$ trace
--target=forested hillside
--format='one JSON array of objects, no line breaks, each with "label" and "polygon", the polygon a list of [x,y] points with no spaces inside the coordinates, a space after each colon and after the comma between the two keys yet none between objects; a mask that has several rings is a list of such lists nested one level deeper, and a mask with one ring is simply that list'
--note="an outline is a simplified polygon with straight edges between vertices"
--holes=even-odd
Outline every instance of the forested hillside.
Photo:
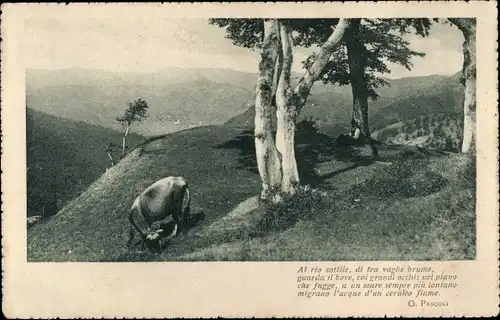
[{"label": "forested hillside", "polygon": [[459,152],[462,138],[463,124],[462,118],[458,115],[454,114],[437,113],[439,114],[433,114],[420,116],[412,120],[406,120],[392,124],[379,131],[374,132],[373,137],[378,140],[393,144],[404,144],[439,149],[454,152]]},{"label": "forested hillside", "polygon": [[[389,85],[378,90],[380,97],[369,103],[369,124],[374,133],[374,138],[384,141],[393,133],[398,134],[392,128],[402,121],[415,122],[418,117],[432,117],[436,119],[458,119],[462,116],[463,96],[463,88],[459,81],[459,73],[450,77],[436,76],[408,78],[393,80],[389,81]],[[342,133],[347,133],[350,128],[350,122],[352,114],[352,94],[348,91],[339,88],[348,89],[348,87],[337,87],[336,93],[330,92],[312,93],[299,117],[299,121],[308,118],[315,119],[321,131],[335,137]],[[249,127],[253,126],[255,111],[251,102],[245,111],[227,121],[226,125],[238,127]],[[380,136],[378,132],[386,132]]]}]

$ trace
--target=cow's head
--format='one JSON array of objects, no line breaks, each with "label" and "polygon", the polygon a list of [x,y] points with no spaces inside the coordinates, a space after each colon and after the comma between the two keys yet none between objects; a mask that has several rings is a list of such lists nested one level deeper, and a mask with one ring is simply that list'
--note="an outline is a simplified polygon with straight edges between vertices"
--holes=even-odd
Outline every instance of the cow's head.
[{"label": "cow's head", "polygon": [[145,241],[150,250],[157,254],[161,252],[162,250],[162,241],[160,236],[160,232],[164,231],[161,229],[157,230],[148,232],[145,236]]}]

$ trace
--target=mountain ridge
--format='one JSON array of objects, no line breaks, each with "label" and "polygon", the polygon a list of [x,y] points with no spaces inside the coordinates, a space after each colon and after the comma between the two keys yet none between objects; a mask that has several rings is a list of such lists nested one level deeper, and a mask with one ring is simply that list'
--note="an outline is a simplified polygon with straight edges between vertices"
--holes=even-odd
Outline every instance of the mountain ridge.
[{"label": "mountain ridge", "polygon": [[[150,118],[142,123],[134,124],[133,129],[144,135],[150,136],[173,132],[195,126],[223,124],[248,126],[253,123],[251,112],[247,110],[253,104],[257,74],[222,68],[177,68],[167,67],[154,72],[135,73],[131,72],[98,71],[80,68],[63,69],[55,72],[42,69],[27,69],[27,100],[32,108],[58,116],[87,122],[119,130],[119,125],[114,120],[124,109],[128,101],[140,96],[146,99],[150,105]],[[374,128],[379,129],[378,122],[386,123],[395,116],[402,115],[404,108],[399,111],[394,110],[396,102],[425,95],[421,92],[425,90],[435,97],[427,99],[432,103],[443,100],[438,96],[462,90],[458,80],[460,72],[450,76],[437,75],[386,79],[389,85],[378,89],[379,99],[370,102],[369,113],[371,123],[375,124]],[[333,135],[348,129],[351,111],[352,95],[350,86],[326,85],[319,81],[314,86],[301,117],[319,118],[319,122]],[[385,108],[386,113],[394,115],[385,119],[380,111]],[[295,73],[294,77],[299,78],[301,74]],[[415,113],[410,107],[406,110]]]}]

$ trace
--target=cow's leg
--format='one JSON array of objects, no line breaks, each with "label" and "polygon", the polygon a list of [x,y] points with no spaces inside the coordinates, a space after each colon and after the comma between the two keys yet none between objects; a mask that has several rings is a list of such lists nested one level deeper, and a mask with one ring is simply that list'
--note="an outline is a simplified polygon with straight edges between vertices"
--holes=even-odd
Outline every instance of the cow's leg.
[{"label": "cow's leg", "polygon": [[177,235],[178,231],[178,224],[176,223],[174,227],[174,229],[172,233],[167,237],[166,237],[164,242],[166,243],[172,239]]},{"label": "cow's leg", "polygon": [[174,216],[173,214],[173,219],[175,223],[175,228],[173,234],[172,232],[174,238],[176,236],[180,233],[183,232],[184,229],[183,226],[184,221],[183,220],[180,216],[179,214],[175,214]]},{"label": "cow's leg", "polygon": [[[182,198],[180,202],[179,213],[180,217],[180,221],[183,227],[186,228],[192,223],[190,214],[190,209],[191,199],[190,190],[187,184],[184,190],[185,190]],[[185,207],[183,207],[184,201],[184,199],[186,203]]]}]

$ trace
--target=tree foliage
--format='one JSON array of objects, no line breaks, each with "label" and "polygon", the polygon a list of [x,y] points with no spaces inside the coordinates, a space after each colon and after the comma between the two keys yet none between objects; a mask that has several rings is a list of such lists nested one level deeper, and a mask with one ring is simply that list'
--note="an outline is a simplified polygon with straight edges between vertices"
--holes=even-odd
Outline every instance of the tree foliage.
[{"label": "tree foliage", "polygon": [[[133,122],[140,122],[148,117],[147,112],[149,107],[146,101],[142,98],[138,98],[133,102],[128,102],[128,107],[125,111],[124,115],[120,117],[116,117],[116,120],[121,124],[126,126],[122,141],[122,150],[121,157],[123,158],[126,154],[127,145],[126,144],[126,139],[129,133],[130,127]],[[112,163],[114,163],[114,159],[110,159]],[[110,154],[108,151],[108,155]]]},{"label": "tree foliage", "polygon": [[[376,89],[389,83],[378,75],[391,73],[388,62],[398,64],[410,70],[412,66],[411,59],[415,56],[423,57],[425,53],[412,50],[403,36],[412,33],[422,37],[428,36],[432,21],[425,18],[403,18],[399,19],[362,19],[360,31],[366,50],[365,55],[365,74],[369,95],[373,99],[377,98]],[[292,34],[293,45],[307,48],[319,46],[325,42],[332,33],[332,28],[337,24],[339,19],[287,19],[282,21],[290,26]],[[253,50],[260,49],[263,37],[263,26],[262,19],[210,19],[209,23],[226,29],[226,38],[230,39],[235,45]],[[327,65],[319,79],[324,83],[344,85],[350,84],[346,46],[340,46],[330,57]],[[307,59],[301,62],[305,69],[309,68],[316,57],[316,53],[311,53]]]},{"label": "tree foliage", "polygon": [[124,115],[116,118],[117,121],[128,126],[134,122],[140,122],[148,117],[147,112],[149,107],[146,101],[142,98],[138,98],[133,102],[128,102],[128,107],[125,111]]}]

